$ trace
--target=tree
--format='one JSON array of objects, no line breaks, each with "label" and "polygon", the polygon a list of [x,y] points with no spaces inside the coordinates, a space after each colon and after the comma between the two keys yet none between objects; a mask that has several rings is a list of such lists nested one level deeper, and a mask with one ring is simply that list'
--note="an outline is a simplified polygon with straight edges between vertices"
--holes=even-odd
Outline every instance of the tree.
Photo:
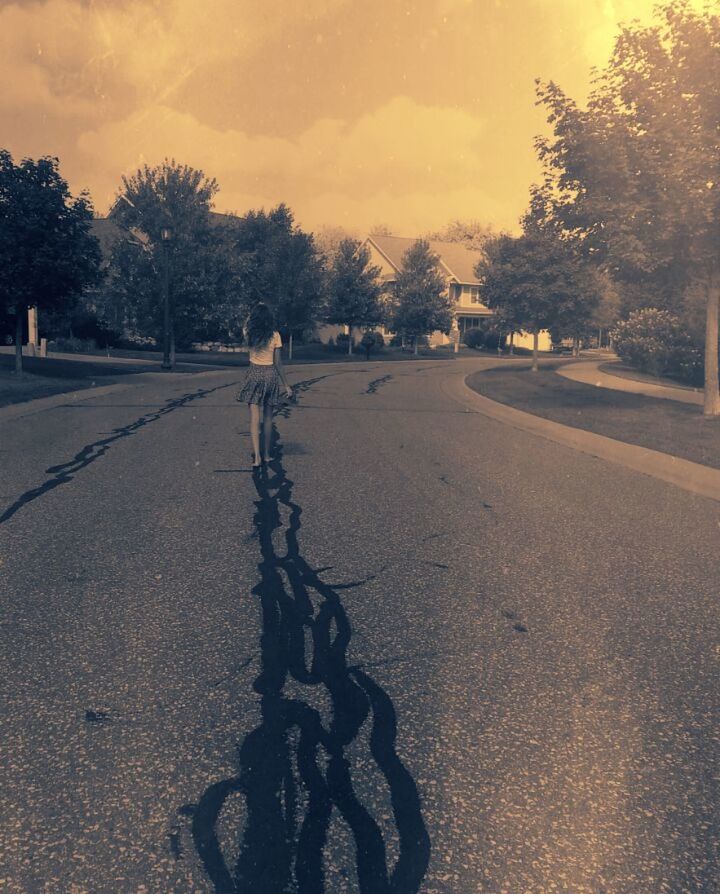
[{"label": "tree", "polygon": [[[176,337],[186,343],[191,339],[198,316],[208,312],[218,297],[211,289],[199,287],[207,280],[201,275],[208,271],[208,260],[218,248],[218,238],[211,230],[210,213],[212,200],[218,189],[217,181],[206,177],[202,171],[166,159],[163,163],[152,168],[146,165],[130,177],[122,177],[122,186],[110,212],[110,218],[130,232],[145,234],[149,257],[136,259],[136,270],[147,277],[146,287],[134,303],[140,327],[156,333],[165,328],[162,319],[162,280],[165,264],[169,278],[169,291],[172,298],[169,332],[170,349],[173,366]],[[171,236],[169,240],[162,240],[163,231],[169,229]]]},{"label": "tree", "polygon": [[446,242],[460,243],[473,250],[484,250],[488,242],[495,238],[496,234],[491,225],[484,224],[478,220],[465,220],[455,219],[442,229],[429,234],[424,238],[431,240]]},{"label": "tree", "polygon": [[370,264],[370,250],[356,239],[343,239],[339,244],[337,252],[328,272],[327,288],[328,294],[328,304],[326,312],[328,322],[349,326],[348,354],[352,354],[352,330],[354,326],[367,326],[379,323],[382,318],[382,308],[380,302],[381,286],[379,280],[380,268]]},{"label": "tree", "polygon": [[445,281],[438,267],[439,257],[431,252],[428,242],[421,239],[416,241],[404,255],[402,267],[397,277],[395,301],[392,313],[392,328],[399,333],[413,338],[415,355],[418,351],[418,338],[438,330],[449,334],[453,317],[453,304],[448,294]]},{"label": "tree", "polygon": [[262,300],[272,307],[280,330],[288,339],[291,354],[293,336],[300,334],[312,326],[318,317],[324,297],[324,267],[312,237],[295,226],[291,210],[282,203],[270,211],[252,211],[238,219],[234,243],[234,251],[240,285],[239,298],[248,312],[255,302]]},{"label": "tree", "polygon": [[327,267],[332,263],[339,249],[340,244],[343,240],[357,238],[357,233],[349,230],[341,226],[323,226],[318,231],[313,233],[314,242],[320,256]]},{"label": "tree", "polygon": [[23,320],[29,307],[36,306],[41,310],[52,311],[71,305],[83,290],[97,283],[100,278],[100,250],[97,241],[89,232],[93,206],[85,192],[73,198],[65,181],[60,174],[58,159],[49,157],[36,160],[26,158],[16,165],[8,151],[0,149],[0,305],[15,317],[15,353],[17,374],[22,373],[22,344]]},{"label": "tree", "polygon": [[475,271],[481,284],[483,299],[487,305],[497,312],[507,327],[514,331],[523,330],[533,334],[533,372],[538,370],[538,339],[541,330],[554,328],[575,334],[588,323],[600,299],[600,289],[594,273],[572,245],[559,240],[553,232],[530,226],[521,237],[502,236],[489,246],[487,257],[478,264]]},{"label": "tree", "polygon": [[582,110],[554,83],[538,84],[539,102],[546,108],[553,131],[552,139],[538,140],[537,147],[545,168],[545,180],[532,197],[537,208],[582,242],[585,251],[607,267],[617,283],[637,294],[654,295],[653,305],[674,309],[682,306],[682,297],[689,287],[703,291],[705,306],[705,415],[720,415],[720,392],[718,382],[718,305],[720,301],[720,254],[717,247],[720,228],[720,105],[717,94],[720,81],[720,16],[709,11],[695,12],[683,0],[658,8],[654,25],[647,27],[634,23],[622,29],[608,66],[598,74],[586,110]]}]

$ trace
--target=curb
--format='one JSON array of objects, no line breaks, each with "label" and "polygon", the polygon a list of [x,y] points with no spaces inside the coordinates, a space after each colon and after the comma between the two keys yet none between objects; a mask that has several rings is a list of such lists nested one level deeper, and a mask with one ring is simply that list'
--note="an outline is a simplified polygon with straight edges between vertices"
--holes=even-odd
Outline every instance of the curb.
[{"label": "curb", "polygon": [[473,408],[477,412],[507,425],[600,459],[613,463],[673,485],[693,494],[720,502],[720,471],[674,456],[557,423],[508,406],[480,395],[466,384],[467,374],[446,379],[443,385],[448,395]]}]

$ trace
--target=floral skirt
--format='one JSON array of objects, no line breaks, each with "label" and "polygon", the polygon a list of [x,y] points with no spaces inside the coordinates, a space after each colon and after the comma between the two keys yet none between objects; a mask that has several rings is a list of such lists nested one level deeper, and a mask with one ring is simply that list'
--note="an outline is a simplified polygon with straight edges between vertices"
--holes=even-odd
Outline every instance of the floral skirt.
[{"label": "floral skirt", "polygon": [[282,405],[283,401],[280,388],[281,384],[275,365],[259,365],[251,363],[246,379],[236,397],[237,401],[250,404],[277,406]]}]

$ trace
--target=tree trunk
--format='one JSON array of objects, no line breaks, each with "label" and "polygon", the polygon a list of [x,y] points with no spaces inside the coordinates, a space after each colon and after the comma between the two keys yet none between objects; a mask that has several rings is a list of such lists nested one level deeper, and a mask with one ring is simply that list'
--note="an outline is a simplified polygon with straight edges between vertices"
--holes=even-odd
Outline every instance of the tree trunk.
[{"label": "tree trunk", "polygon": [[414,341],[414,355],[418,357],[418,336],[415,336]]},{"label": "tree trunk", "polygon": [[176,351],[175,340],[174,325],[174,321],[171,321],[170,336],[170,369],[174,371],[176,364]]},{"label": "tree trunk", "polygon": [[579,355],[579,337],[574,335],[573,339],[572,356],[577,358]]},{"label": "tree trunk", "polygon": [[537,373],[538,369],[538,353],[539,337],[539,333],[536,329],[533,333],[533,348],[532,371]]},{"label": "tree trunk", "polygon": [[514,355],[514,336],[515,332],[511,330],[510,334],[509,349],[509,355],[512,356]]},{"label": "tree trunk", "polygon": [[348,355],[352,355],[352,348],[353,344],[352,339],[352,326],[348,324]]},{"label": "tree trunk", "polygon": [[293,353],[293,335],[291,331],[289,335],[288,346],[288,359],[292,361]]},{"label": "tree trunk", "polygon": [[15,351],[15,371],[18,376],[22,375],[23,370],[22,361],[22,347],[23,325],[23,309],[19,304],[16,313]]},{"label": "tree trunk", "polygon": [[717,274],[711,277],[706,296],[706,324],[704,370],[704,416],[720,416],[720,391],[718,377],[718,312],[720,300],[720,275]]}]

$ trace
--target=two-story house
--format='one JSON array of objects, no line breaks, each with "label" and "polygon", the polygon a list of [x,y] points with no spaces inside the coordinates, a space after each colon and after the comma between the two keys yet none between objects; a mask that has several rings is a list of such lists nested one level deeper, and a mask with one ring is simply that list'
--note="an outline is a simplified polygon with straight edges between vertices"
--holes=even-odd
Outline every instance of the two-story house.
[{"label": "two-story house", "polygon": [[[482,303],[480,296],[480,285],[474,271],[475,266],[482,258],[482,252],[469,249],[462,244],[429,240],[430,249],[438,256],[441,270],[445,276],[449,294],[455,305],[455,321],[461,338],[466,329],[479,326],[493,315],[492,311]],[[395,281],[403,263],[403,257],[416,240],[411,238],[395,236],[374,235],[367,238],[365,244],[370,252],[370,262],[380,268],[382,282],[390,286]],[[434,332],[430,338],[430,344],[438,345],[447,344],[452,340],[442,332]]]}]

